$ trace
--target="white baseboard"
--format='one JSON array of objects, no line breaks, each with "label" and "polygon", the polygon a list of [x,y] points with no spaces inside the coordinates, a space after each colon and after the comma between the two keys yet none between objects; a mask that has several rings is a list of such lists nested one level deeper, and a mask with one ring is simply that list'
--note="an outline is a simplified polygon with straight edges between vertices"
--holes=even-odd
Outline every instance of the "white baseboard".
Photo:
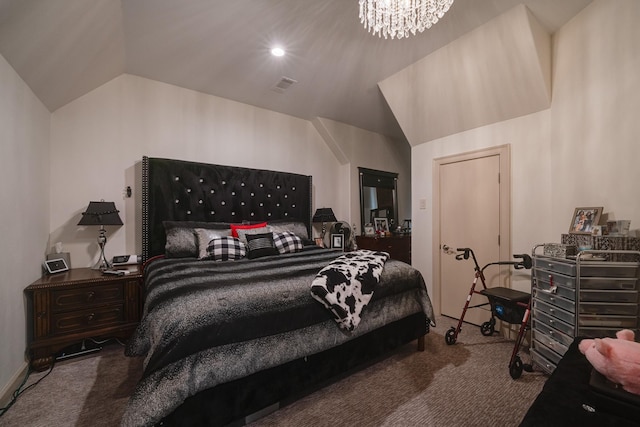
[{"label": "white baseboard", "polygon": [[14,391],[19,387],[27,373],[28,367],[28,363],[24,362],[21,368],[13,375],[9,381],[0,391],[0,407],[5,407],[11,400]]}]

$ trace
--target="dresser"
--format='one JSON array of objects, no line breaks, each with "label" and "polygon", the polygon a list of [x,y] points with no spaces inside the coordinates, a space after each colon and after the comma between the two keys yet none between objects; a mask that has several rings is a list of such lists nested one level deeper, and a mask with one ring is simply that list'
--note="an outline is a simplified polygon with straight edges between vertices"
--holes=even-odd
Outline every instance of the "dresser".
[{"label": "dresser", "polygon": [[411,235],[404,235],[402,236],[376,237],[362,236],[356,236],[356,242],[359,249],[365,249],[377,251],[383,251],[389,253],[390,258],[402,261],[408,264],[411,264]]},{"label": "dresser", "polygon": [[28,311],[28,337],[31,368],[37,370],[47,369],[52,363],[56,354],[69,345],[80,343],[87,338],[115,338],[128,339],[140,320],[142,309],[142,273],[136,265],[127,275],[117,276],[105,275],[100,271],[87,268],[72,269],[67,272],[44,276],[30,285],[25,289]]},{"label": "dresser", "polygon": [[639,278],[640,252],[630,251],[591,251],[579,252],[575,259],[550,257],[536,253],[539,245],[533,251],[532,288],[532,333],[531,356],[534,364],[549,373],[553,371],[576,336],[593,337],[615,336],[616,331],[626,328],[637,332],[640,327],[638,307],[639,300]]}]

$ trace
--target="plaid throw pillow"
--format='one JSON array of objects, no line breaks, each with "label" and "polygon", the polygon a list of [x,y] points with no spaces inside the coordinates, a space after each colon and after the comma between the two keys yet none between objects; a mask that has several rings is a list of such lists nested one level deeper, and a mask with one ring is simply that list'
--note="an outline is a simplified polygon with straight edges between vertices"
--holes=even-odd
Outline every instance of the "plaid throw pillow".
[{"label": "plaid throw pillow", "polygon": [[208,255],[206,259],[212,259],[218,261],[237,260],[246,256],[246,246],[237,238],[226,236],[227,237],[216,238],[212,239],[209,243],[207,250]]},{"label": "plaid throw pillow", "polygon": [[290,253],[302,251],[303,247],[303,243],[300,237],[289,231],[285,231],[280,233],[273,233],[273,239],[274,245],[278,250],[280,254]]}]

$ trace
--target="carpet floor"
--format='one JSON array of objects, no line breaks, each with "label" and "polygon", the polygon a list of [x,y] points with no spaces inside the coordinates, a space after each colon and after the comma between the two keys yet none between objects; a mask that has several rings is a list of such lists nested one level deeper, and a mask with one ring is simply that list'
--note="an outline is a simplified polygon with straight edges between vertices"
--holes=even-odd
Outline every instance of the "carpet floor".
[{"label": "carpet floor", "polygon": [[[333,383],[249,424],[253,427],[292,426],[329,426],[338,425],[363,426],[517,426],[531,403],[548,377],[539,372],[525,373],[516,381],[508,373],[508,362],[515,343],[497,336],[483,337],[477,326],[465,325],[455,345],[445,345],[444,334],[448,328],[456,324],[453,319],[437,318],[438,326],[427,335],[425,352],[417,352],[415,342],[400,348],[388,357]],[[38,384],[23,393],[11,408],[0,419],[0,426],[117,426],[141,372],[141,358],[125,358],[121,345],[113,344],[94,354],[57,363],[52,372]],[[34,383],[47,373],[32,373],[24,387]],[[523,360],[528,362],[527,348],[521,348]]]}]

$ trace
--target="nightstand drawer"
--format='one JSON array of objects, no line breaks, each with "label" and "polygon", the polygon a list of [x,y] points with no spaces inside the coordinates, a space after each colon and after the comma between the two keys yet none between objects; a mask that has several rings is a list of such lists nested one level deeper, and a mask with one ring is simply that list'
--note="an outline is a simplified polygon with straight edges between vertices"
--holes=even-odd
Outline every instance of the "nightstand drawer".
[{"label": "nightstand drawer", "polygon": [[52,292],[52,301],[51,308],[53,313],[69,310],[82,309],[92,307],[96,305],[101,305],[120,302],[124,300],[124,288],[123,283],[118,283],[100,284],[100,286],[91,286],[72,289],[56,290]]},{"label": "nightstand drawer", "polygon": [[89,330],[122,322],[124,322],[124,306],[123,304],[71,312],[55,314],[52,318],[52,334],[65,334],[71,332],[77,332],[85,329]]}]

